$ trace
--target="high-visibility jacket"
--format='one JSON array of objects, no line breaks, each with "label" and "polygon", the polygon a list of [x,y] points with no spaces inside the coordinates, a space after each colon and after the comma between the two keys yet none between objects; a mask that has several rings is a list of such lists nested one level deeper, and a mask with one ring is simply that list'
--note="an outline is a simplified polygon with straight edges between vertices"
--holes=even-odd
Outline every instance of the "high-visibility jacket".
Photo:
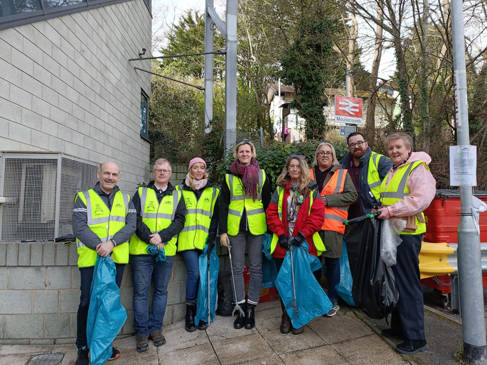
[{"label": "high-visibility jacket", "polygon": [[380,195],[380,190],[381,180],[379,175],[378,166],[381,157],[384,157],[381,154],[371,151],[368,167],[367,176],[367,183],[371,192],[377,201],[379,201]]},{"label": "high-visibility jacket", "polygon": [[[405,196],[409,195],[410,191],[407,185],[407,182],[412,171],[419,166],[422,165],[429,169],[428,165],[422,161],[417,161],[400,166],[392,177],[387,185],[387,175],[382,182],[380,188],[380,200],[382,205],[386,206],[390,206],[401,200],[403,200]],[[426,225],[423,213],[420,213],[422,219],[418,219],[416,215],[415,220],[417,228],[415,232],[402,232],[399,234],[417,235],[426,232]]]},{"label": "high-visibility jacket", "polygon": [[[325,230],[334,231],[344,235],[345,227],[344,222],[348,219],[348,206],[344,207],[333,207],[326,205],[325,208],[325,218],[321,230]],[[321,196],[342,193],[344,188],[345,182],[347,175],[347,170],[341,168],[336,170],[330,179],[320,193]],[[313,181],[315,180],[313,167],[310,170],[310,176]]]},{"label": "high-visibility jacket", "polygon": [[[141,209],[140,213],[143,221],[152,233],[157,233],[170,226],[174,219],[179,202],[181,198],[181,194],[177,189],[173,189],[172,194],[168,194],[163,197],[159,203],[155,190],[147,187],[139,187],[138,191],[140,199]],[[148,244],[142,240],[135,234],[130,239],[130,255],[146,255]],[[174,256],[176,252],[177,235],[174,235],[168,242],[164,242],[164,247],[166,256]]]},{"label": "high-visibility jacket", "polygon": [[[315,232],[312,236],[313,243],[315,247],[317,252],[317,256],[320,256],[326,249],[324,244],[318,232]],[[278,185],[277,190],[279,198],[278,203],[278,216],[280,221],[283,222],[283,214],[282,209],[283,205],[283,201],[285,189]],[[273,233],[270,249],[270,254],[274,253],[278,243],[278,235],[275,233]],[[313,195],[313,191],[309,191],[309,202],[308,217],[311,213],[311,209],[313,204],[314,199]]]},{"label": "high-visibility jacket", "polygon": [[196,249],[203,250],[208,236],[216,201],[219,194],[219,189],[215,187],[208,187],[203,190],[199,199],[196,198],[196,194],[191,190],[182,189],[182,186],[177,186],[176,188],[182,195],[184,199],[186,207],[185,224],[178,236],[178,240],[177,251],[191,250]]},{"label": "high-visibility jacket", "polygon": [[226,174],[225,179],[230,192],[230,201],[227,219],[227,233],[232,236],[236,236],[239,232],[240,224],[244,209],[245,208],[249,230],[251,234],[256,235],[264,234],[267,230],[266,218],[262,200],[262,191],[266,178],[265,170],[259,169],[259,180],[257,188],[257,199],[247,196],[242,182],[240,178],[231,174]]},{"label": "high-visibility jacket", "polygon": [[[93,188],[87,191],[78,192],[75,199],[81,199],[86,206],[87,212],[87,224],[92,231],[99,237],[102,242],[108,241],[119,231],[125,226],[126,218],[128,214],[129,206],[130,196],[119,191],[115,193],[111,209],[110,211],[105,203]],[[97,252],[84,244],[76,237],[78,257],[78,267],[90,267],[95,265],[97,256]],[[121,264],[126,264],[129,260],[129,246],[128,242],[122,242],[113,248],[112,257],[115,262]]]}]

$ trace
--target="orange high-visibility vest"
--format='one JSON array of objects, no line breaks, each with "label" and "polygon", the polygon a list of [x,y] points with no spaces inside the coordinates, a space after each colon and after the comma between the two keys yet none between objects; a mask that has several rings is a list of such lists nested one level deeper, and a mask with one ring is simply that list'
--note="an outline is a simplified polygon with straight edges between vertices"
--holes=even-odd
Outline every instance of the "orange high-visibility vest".
[{"label": "orange high-visibility vest", "polygon": [[[334,231],[344,235],[345,227],[344,221],[348,219],[348,206],[344,207],[331,207],[327,205],[325,208],[325,218],[321,230],[325,230]],[[329,181],[323,188],[319,195],[323,196],[333,194],[338,194],[343,192],[345,182],[347,174],[347,169],[337,169]],[[313,181],[315,181],[313,167],[310,170],[310,176]]]}]

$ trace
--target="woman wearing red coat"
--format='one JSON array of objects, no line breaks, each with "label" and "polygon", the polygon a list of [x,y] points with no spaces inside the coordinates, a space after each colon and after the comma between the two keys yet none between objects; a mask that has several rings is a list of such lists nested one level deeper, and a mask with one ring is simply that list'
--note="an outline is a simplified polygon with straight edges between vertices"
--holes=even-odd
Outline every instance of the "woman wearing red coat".
[{"label": "woman wearing red coat", "polygon": [[[276,182],[277,188],[272,197],[266,212],[268,228],[274,233],[271,245],[271,252],[276,261],[279,270],[285,255],[291,245],[300,246],[306,239],[309,249],[309,253],[318,257],[325,249],[322,241],[318,234],[324,220],[324,204],[319,198],[319,193],[315,190],[316,184],[311,181],[307,164],[303,156],[291,155],[287,160],[286,164]],[[282,334],[289,333],[298,334],[303,333],[304,328],[294,329],[281,301],[282,315],[280,330]]]}]

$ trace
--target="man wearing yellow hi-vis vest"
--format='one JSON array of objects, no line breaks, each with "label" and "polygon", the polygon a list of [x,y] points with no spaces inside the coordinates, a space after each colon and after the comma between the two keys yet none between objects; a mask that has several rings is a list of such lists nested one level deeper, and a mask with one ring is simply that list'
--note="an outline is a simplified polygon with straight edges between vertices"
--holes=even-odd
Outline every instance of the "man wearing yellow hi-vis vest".
[{"label": "man wearing yellow hi-vis vest", "polygon": [[390,159],[385,156],[371,150],[363,134],[359,132],[355,132],[347,136],[347,143],[349,151],[340,162],[343,168],[347,170],[352,180],[359,195],[359,199],[349,206],[348,219],[356,218],[370,212],[372,208],[379,206],[379,193],[381,182],[392,166]]},{"label": "man wearing yellow hi-vis vest", "polygon": [[392,313],[391,322],[391,328],[383,330],[382,334],[387,337],[400,337],[403,341],[395,347],[398,352],[405,354],[412,354],[427,349],[424,327],[424,316],[423,295],[420,282],[419,257],[423,233],[426,231],[426,227],[423,212],[430,204],[436,194],[436,182],[429,169],[428,165],[431,161],[431,157],[425,152],[412,152],[413,142],[412,138],[404,133],[395,133],[388,136],[386,140],[387,150],[393,166],[383,181],[380,188],[380,200],[383,206],[380,210],[380,219],[403,218],[407,221],[406,227],[400,234],[402,242],[397,248],[396,264],[392,266],[399,295],[399,300]]},{"label": "man wearing yellow hi-vis vest", "polygon": [[[174,258],[177,250],[177,237],[184,225],[186,208],[182,194],[175,189],[169,181],[172,174],[170,162],[161,158],[155,161],[152,172],[154,179],[145,187],[139,187],[133,198],[134,205],[137,212],[137,225],[136,234],[130,238],[130,259],[132,266],[134,290],[133,300],[134,314],[134,328],[136,332],[136,350],[140,352],[148,351],[148,339],[152,340],[155,346],[162,346],[166,341],[162,333],[163,318],[165,313],[167,298],[167,289],[171,275]],[[147,251],[156,247],[165,254],[165,259],[161,259],[160,255],[153,256]],[[149,290],[152,282],[153,290],[151,311],[149,314]]]},{"label": "man wearing yellow hi-vis vest", "polygon": [[[98,182],[93,189],[77,193],[74,205],[72,219],[73,232],[76,237],[81,283],[80,287],[81,293],[77,317],[77,338],[76,343],[78,350],[77,365],[89,364],[86,330],[92,280],[95,263],[98,255],[105,257],[111,254],[116,266],[116,283],[120,288],[125,264],[129,262],[129,247],[128,240],[135,230],[136,224],[136,212],[128,194],[123,194],[116,185],[120,180],[120,171],[118,165],[112,162],[102,163],[97,172]],[[113,346],[111,360],[120,358],[120,351]]]}]

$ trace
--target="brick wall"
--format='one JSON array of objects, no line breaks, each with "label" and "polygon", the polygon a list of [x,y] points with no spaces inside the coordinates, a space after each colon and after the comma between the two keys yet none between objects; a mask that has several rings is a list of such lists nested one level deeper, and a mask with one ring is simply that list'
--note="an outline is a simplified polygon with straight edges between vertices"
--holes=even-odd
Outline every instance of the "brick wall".
[{"label": "brick wall", "polygon": [[122,177],[121,188],[130,191],[135,190],[136,185],[144,180],[149,162],[149,144],[140,137],[140,116],[141,88],[150,96],[150,74],[134,71],[134,65],[149,70],[151,61],[128,62],[129,58],[135,58],[142,48],[151,49],[151,17],[143,0],[134,0],[24,25],[0,31],[0,152],[59,152],[93,162],[113,160],[120,164]]},{"label": "brick wall", "polygon": [[[79,289],[80,277],[77,265],[77,254],[75,245],[65,245],[51,242],[15,243],[0,243],[0,344],[36,344],[73,343],[76,336],[76,316],[80,293]],[[183,318],[184,314],[186,269],[182,259],[176,256],[168,292],[168,304],[164,321],[165,326]],[[127,312],[128,318],[120,334],[133,334],[133,314],[132,297],[133,289],[130,265],[126,265],[121,290],[121,301]]]}]

